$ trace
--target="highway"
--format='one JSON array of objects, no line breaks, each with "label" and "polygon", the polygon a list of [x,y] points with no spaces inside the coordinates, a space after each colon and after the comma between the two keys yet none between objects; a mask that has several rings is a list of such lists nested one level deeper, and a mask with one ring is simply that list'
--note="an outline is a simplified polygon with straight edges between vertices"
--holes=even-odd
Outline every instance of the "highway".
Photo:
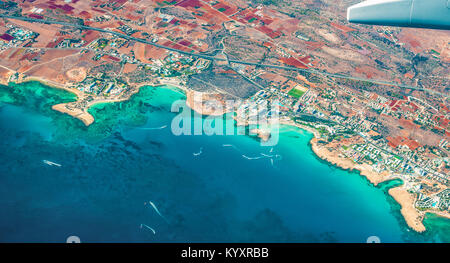
[{"label": "highway", "polygon": [[[61,21],[38,19],[26,17],[22,17],[0,14],[0,18],[15,19],[33,23],[54,24],[78,28],[84,30],[92,30],[100,32],[107,33],[129,40],[139,42],[185,55],[197,57],[213,61],[227,61],[225,58],[220,58],[204,54],[194,53],[188,52],[165,46],[143,39],[134,37],[121,33],[105,29],[82,25],[69,23]],[[446,97],[448,98],[450,94],[443,94],[434,90],[406,85],[387,81],[363,78],[350,76],[337,73],[330,73],[313,69],[305,69],[293,67],[258,63],[231,59],[227,62],[231,63],[255,66],[265,68],[270,68],[295,71],[321,75],[327,77],[346,79],[358,81],[362,81],[382,85],[394,86],[407,89],[420,90]]]}]

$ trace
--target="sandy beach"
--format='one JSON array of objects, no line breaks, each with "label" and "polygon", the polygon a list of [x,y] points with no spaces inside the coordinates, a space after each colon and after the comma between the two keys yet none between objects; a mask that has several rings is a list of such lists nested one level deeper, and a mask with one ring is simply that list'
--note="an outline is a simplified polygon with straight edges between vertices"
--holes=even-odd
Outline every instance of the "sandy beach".
[{"label": "sandy beach", "polygon": [[86,126],[88,126],[94,122],[94,117],[90,114],[88,112],[84,111],[81,109],[73,107],[71,107],[69,103],[63,103],[61,104],[53,105],[51,109],[64,113],[81,120]]},{"label": "sandy beach", "polygon": [[[87,112],[89,108],[96,104],[105,103],[110,103],[124,101],[128,100],[131,96],[139,92],[140,88],[146,86],[158,86],[169,85],[174,86],[182,91],[186,92],[185,88],[179,85],[179,83],[174,81],[163,79],[160,84],[150,83],[144,83],[138,87],[132,90],[132,92],[128,94],[124,97],[108,99],[100,98],[94,99],[90,101],[81,109],[80,107],[76,107],[76,104],[84,99],[89,96],[89,95],[79,90],[60,83],[45,79],[39,77],[31,76],[26,78],[22,78],[14,82],[18,84],[26,82],[35,81],[39,82],[47,86],[54,88],[61,89],[74,93],[77,97],[77,101],[73,102],[57,104],[52,106],[52,109],[69,115],[80,120],[87,126],[91,125],[95,120],[93,116]],[[6,85],[8,83],[3,83]]]},{"label": "sandy beach", "polygon": [[18,84],[26,82],[35,81],[39,82],[47,86],[54,87],[52,88],[62,89],[70,92],[75,94],[76,95],[78,99],[83,97],[86,95],[81,91],[79,90],[74,88],[70,88],[60,83],[48,80],[38,77],[31,76],[33,77],[28,77],[16,82]]},{"label": "sandy beach", "polygon": [[408,226],[418,232],[424,232],[426,229],[422,222],[424,214],[420,212],[414,207],[415,199],[414,195],[410,193],[405,189],[402,186],[398,187],[389,189],[389,193],[401,206],[401,213],[405,219]]},{"label": "sandy beach", "polygon": [[[95,104],[102,103],[116,102],[128,100],[131,96],[139,91],[142,86],[157,86],[168,85],[173,86],[183,91],[187,96],[186,104],[195,111],[203,115],[212,115],[217,116],[225,114],[226,110],[217,110],[209,105],[205,107],[202,103],[195,103],[194,98],[195,92],[188,90],[177,82],[161,80],[160,84],[150,83],[146,83],[136,88],[130,93],[123,97],[112,99],[95,99],[87,103],[84,108],[76,107],[76,104],[87,96],[83,92],[76,89],[67,87],[62,84],[35,77],[31,77],[17,81],[20,83],[30,81],[37,81],[52,87],[66,90],[75,94],[79,99],[75,102],[63,103],[52,106],[52,109],[79,119],[87,126],[91,124],[95,121],[93,116],[87,112],[87,109]],[[376,171],[368,164],[359,164],[331,149],[318,143],[320,135],[316,129],[296,123],[292,120],[288,119],[283,119],[278,123],[293,126],[306,130],[314,134],[314,138],[310,141],[313,152],[320,158],[332,164],[344,169],[352,170],[356,169],[371,182],[375,186],[382,182],[393,179],[393,176],[387,171],[380,173]],[[425,231],[425,227],[422,222],[424,213],[419,211],[414,207],[415,197],[402,187],[398,187],[389,190],[389,194],[401,205],[401,213],[409,226],[417,232],[421,232]],[[271,135],[258,130],[253,130],[261,139],[267,140]],[[207,94],[207,100],[214,99],[213,94]],[[435,213],[448,218],[448,214]]]},{"label": "sandy beach", "polygon": [[310,132],[313,133],[315,138],[320,138],[320,136],[317,130],[307,126],[302,125],[297,123],[291,119],[283,119],[278,123],[285,125],[293,126]]},{"label": "sandy beach", "polygon": [[[140,88],[146,86],[156,86],[154,87],[169,85],[176,88],[184,93],[187,97],[186,102],[187,106],[200,114],[205,115],[219,116],[225,114],[224,110],[218,110],[212,107],[210,107],[194,100],[194,98],[203,98],[205,101],[213,99],[212,95],[188,90],[176,80],[168,79],[158,79],[157,83],[145,83],[133,89],[131,93],[127,94],[127,96],[109,99],[100,98],[95,98],[84,105],[84,109],[75,106],[75,104],[85,99],[88,95],[77,89],[68,87],[64,84],[33,76],[22,79],[16,81],[18,84],[31,81],[36,81],[51,87],[65,90],[74,93],[77,97],[77,102],[63,103],[52,106],[52,109],[69,115],[80,120],[87,126],[93,123],[95,120],[93,116],[86,111],[94,105],[102,103],[111,103],[125,101],[129,99],[133,95],[139,92]],[[199,96],[193,96],[195,95],[201,95]]]},{"label": "sandy beach", "polygon": [[32,81],[36,81],[48,86],[59,89],[62,89],[75,94],[77,97],[77,101],[75,102],[63,103],[52,106],[52,109],[69,115],[80,120],[87,126],[88,126],[94,122],[94,117],[86,111],[88,107],[85,110],[75,107],[76,102],[80,101],[87,96],[80,90],[74,88],[70,88],[60,83],[55,82],[51,81],[38,77],[28,77],[16,82],[20,83]]},{"label": "sandy beach", "polygon": [[87,126],[91,124],[95,121],[94,117],[86,111],[94,105],[102,103],[110,103],[124,101],[129,99],[133,95],[138,92],[140,88],[148,84],[142,85],[137,88],[126,97],[109,99],[95,99],[87,103],[83,109],[74,106],[74,105],[89,96],[85,93],[77,89],[69,87],[63,84],[37,77],[31,76],[33,77],[28,77],[19,81],[16,81],[18,84],[31,81],[36,81],[41,83],[47,86],[68,91],[75,94],[77,97],[77,101],[73,102],[57,104],[52,106],[52,109],[69,115],[80,120]]}]

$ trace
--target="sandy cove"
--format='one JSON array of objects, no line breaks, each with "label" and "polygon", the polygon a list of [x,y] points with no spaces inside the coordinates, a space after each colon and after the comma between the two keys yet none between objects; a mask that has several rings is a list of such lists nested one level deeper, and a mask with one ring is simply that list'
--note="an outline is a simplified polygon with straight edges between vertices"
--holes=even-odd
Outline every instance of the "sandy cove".
[{"label": "sandy cove", "polygon": [[124,101],[128,100],[131,96],[138,92],[141,87],[151,85],[156,85],[153,83],[145,83],[135,89],[127,96],[122,98],[110,99],[99,99],[88,102],[83,108],[77,107],[77,103],[78,103],[88,97],[89,95],[77,89],[69,87],[60,83],[33,76],[16,82],[18,84],[31,81],[36,81],[41,83],[47,86],[68,91],[75,94],[77,97],[77,101],[73,102],[63,103],[52,106],[52,109],[71,116],[80,120],[87,126],[91,125],[95,120],[94,118],[87,110],[94,105],[101,103],[108,103]]},{"label": "sandy cove", "polygon": [[[310,140],[312,150],[319,158],[323,159],[332,164],[344,169],[350,170],[350,171],[355,169],[359,171],[361,175],[365,176],[375,186],[382,182],[393,179],[390,173],[386,171],[381,173],[376,172],[369,164],[358,164],[347,158],[339,155],[339,153],[335,151],[331,151],[326,147],[318,145],[317,131],[314,131],[315,137]],[[401,205],[401,213],[409,227],[418,232],[424,232],[426,229],[422,222],[423,220],[424,214],[418,211],[414,206],[415,200],[415,196],[411,194],[401,186],[399,187],[393,188],[388,191],[391,196]],[[294,126],[305,129],[302,125],[296,124]],[[306,130],[314,130],[310,128]]]},{"label": "sandy cove", "polygon": [[220,111],[215,108],[209,107],[204,105],[202,100],[206,98],[206,100],[211,99],[209,96],[213,96],[211,94],[203,93],[188,89],[176,79],[164,78],[158,78],[156,83],[146,83],[141,86],[148,86],[148,85],[157,87],[166,85],[174,87],[180,90],[185,93],[186,99],[186,105],[191,109],[197,113],[201,115],[218,116],[222,115],[226,113],[224,110]]},{"label": "sandy cove", "polygon": [[[31,81],[37,81],[45,85],[75,93],[77,97],[77,101],[73,102],[59,104],[52,106],[52,109],[71,116],[80,120],[87,126],[91,125],[95,120],[94,118],[87,110],[95,104],[125,101],[138,92],[141,87],[148,86],[158,87],[168,85],[183,91],[186,96],[186,105],[193,110],[201,115],[216,116],[220,116],[228,112],[223,108],[215,108],[210,105],[204,104],[205,101],[216,100],[215,94],[203,93],[190,90],[183,86],[179,81],[175,79],[161,78],[157,79],[153,82],[149,82],[141,83],[141,85],[133,89],[133,91],[125,97],[113,99],[95,99],[86,103],[83,107],[77,107],[77,103],[81,102],[89,95],[77,89],[69,87],[63,84],[37,77],[29,77],[15,82],[20,83]],[[263,135],[261,136],[265,138],[267,136]]]},{"label": "sandy cove", "polygon": [[38,77],[37,77],[31,76],[33,77],[28,77],[16,82],[18,84],[26,82],[36,81],[41,83],[44,85],[59,89],[62,89],[70,92],[75,94],[76,95],[78,99],[84,96],[85,96],[83,92],[79,90],[74,88],[70,88],[60,83],[48,80]]},{"label": "sandy cove", "polygon": [[52,106],[52,109],[69,115],[80,120],[87,126],[91,125],[95,120],[94,118],[87,110],[91,107],[97,104],[119,102],[128,100],[133,94],[137,93],[137,91],[124,98],[112,99],[104,99],[94,100],[87,103],[87,105],[82,108],[76,107],[76,103],[80,101],[59,104]]},{"label": "sandy cove", "polygon": [[18,84],[26,82],[35,81],[39,82],[47,86],[54,87],[52,88],[62,89],[75,94],[77,97],[77,101],[73,102],[57,104],[52,106],[52,109],[69,115],[75,118],[80,119],[87,127],[94,122],[94,117],[86,111],[88,107],[84,110],[80,108],[75,107],[76,103],[85,98],[86,94],[79,90],[74,88],[70,88],[60,83],[52,81],[37,77],[32,76],[32,77],[25,78],[19,81],[16,81]]},{"label": "sandy cove", "polygon": [[303,125],[297,123],[291,119],[283,119],[278,123],[285,125],[293,126],[310,132],[313,133],[315,138],[319,138],[320,136],[317,130],[311,127],[310,127]]},{"label": "sandy cove", "polygon": [[[327,147],[319,146],[318,141],[319,133],[314,129],[310,127],[298,124],[291,120],[282,120],[279,124],[294,126],[312,132],[315,137],[310,141],[313,152],[319,157],[341,168],[351,170],[355,169],[360,171],[360,174],[366,177],[372,184],[376,185],[384,181],[392,179],[388,172],[379,173],[373,170],[371,166],[367,164],[358,164],[347,158],[339,155],[336,151],[330,151]],[[424,214],[420,212],[414,207],[415,197],[402,187],[389,189],[389,193],[401,206],[401,213],[409,227],[418,232],[422,232],[426,230],[422,222]],[[94,117],[86,111],[88,108],[96,104],[100,103],[117,102],[127,100],[134,94],[138,92],[141,87],[148,85],[156,85],[153,83],[145,83],[139,87],[126,98],[105,100],[92,101],[83,109],[73,107],[76,102],[63,103],[52,106],[52,109],[68,114],[79,119],[87,126],[94,122]],[[226,112],[217,112],[197,104],[193,101],[194,93],[190,92],[178,83],[164,82],[159,85],[170,85],[175,86],[184,91],[187,97],[187,105],[194,110],[203,115],[222,115]],[[35,77],[31,77],[17,83],[29,81],[38,81],[46,85],[65,90],[76,94],[78,98],[77,102],[86,96],[84,93],[76,89],[66,87],[61,84]]]},{"label": "sandy cove", "polygon": [[424,217],[424,213],[419,212],[414,206],[415,200],[415,196],[407,191],[404,187],[401,186],[399,187],[389,189],[389,193],[401,206],[401,213],[405,219],[408,226],[418,232],[424,232],[426,229],[422,222]]},{"label": "sandy cove", "polygon": [[[96,104],[103,103],[108,103],[124,101],[128,100],[131,96],[135,94],[139,91],[141,87],[148,86],[157,86],[170,85],[180,89],[187,93],[187,89],[180,85],[178,81],[167,79],[158,79],[159,83],[143,83],[138,87],[133,90],[128,96],[120,98],[112,99],[99,99],[91,101],[81,108],[76,105],[90,95],[88,95],[77,89],[69,87],[66,85],[39,77],[31,76],[26,78],[15,81],[18,84],[26,82],[35,81],[39,82],[47,86],[68,91],[75,94],[77,97],[77,101],[73,102],[63,103],[52,106],[52,109],[71,116],[80,120],[87,126],[91,125],[95,120],[94,118],[87,110],[91,107]],[[2,78],[2,84],[7,85],[7,81]],[[202,110],[197,108],[200,113]]]},{"label": "sandy cove", "polygon": [[54,105],[53,104],[52,109],[69,115],[75,118],[79,119],[87,126],[88,126],[94,122],[94,117],[90,114],[89,113],[78,108],[72,107],[70,103],[63,103],[61,104]]}]

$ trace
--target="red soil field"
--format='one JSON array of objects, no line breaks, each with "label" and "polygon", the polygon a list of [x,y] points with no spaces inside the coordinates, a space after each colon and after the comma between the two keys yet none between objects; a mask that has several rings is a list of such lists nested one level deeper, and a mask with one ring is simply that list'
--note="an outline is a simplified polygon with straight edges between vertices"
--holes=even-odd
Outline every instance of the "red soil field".
[{"label": "red soil field", "polygon": [[308,67],[304,64],[296,59],[292,57],[288,57],[290,58],[281,58],[280,61],[288,65],[294,66],[298,68],[300,68],[307,69]]}]

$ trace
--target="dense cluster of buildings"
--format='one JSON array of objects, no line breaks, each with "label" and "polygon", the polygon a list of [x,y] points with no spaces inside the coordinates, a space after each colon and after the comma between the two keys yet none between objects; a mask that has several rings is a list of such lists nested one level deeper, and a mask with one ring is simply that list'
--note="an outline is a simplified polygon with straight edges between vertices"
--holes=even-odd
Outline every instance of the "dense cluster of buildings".
[{"label": "dense cluster of buildings", "polygon": [[[373,36],[372,43],[364,39],[369,35],[359,34],[356,29],[331,20],[312,26],[288,14],[281,13],[269,7],[242,1],[157,0],[115,1],[100,0],[87,4],[77,0],[55,1],[36,0],[20,3],[24,18],[49,19],[59,15],[62,20],[120,34],[58,26],[50,30],[51,25],[39,26],[29,22],[0,24],[0,51],[16,47],[28,48],[20,57],[18,64],[36,60],[48,50],[76,50],[81,62],[76,61],[78,67],[86,67],[87,75],[81,80],[72,82],[74,88],[94,96],[113,97],[121,95],[132,86],[142,85],[163,78],[176,78],[183,82],[191,76],[209,69],[214,65],[214,58],[220,58],[220,66],[232,75],[240,76],[256,86],[260,90],[245,100],[258,103],[278,101],[281,115],[318,130],[323,142],[347,141],[335,150],[354,162],[370,164],[377,172],[387,171],[399,175],[413,186],[412,190],[418,193],[417,207],[448,209],[450,170],[449,156],[450,152],[450,109],[443,103],[436,105],[418,96],[396,93],[384,94],[369,90],[360,81],[353,86],[340,84],[312,74],[273,68],[263,68],[263,63],[305,70],[312,68],[337,72],[337,67],[370,79],[378,75],[385,76],[390,61],[382,61],[387,52],[370,48],[377,42],[403,49],[405,45],[394,32],[382,28],[368,36]],[[412,68],[407,68],[399,76],[410,81],[414,76]],[[441,54],[433,49],[426,52],[437,60]],[[131,40],[127,36],[151,42],[155,45]],[[36,65],[31,64],[23,66],[25,73]],[[53,79],[67,78],[55,71]],[[252,63],[232,63],[231,60],[241,60]],[[51,65],[47,65],[45,72],[52,73]],[[189,55],[206,53],[205,57]],[[151,8],[151,12],[144,12],[143,8]],[[70,62],[62,61],[62,67]],[[20,55],[13,53],[10,58]]]}]

